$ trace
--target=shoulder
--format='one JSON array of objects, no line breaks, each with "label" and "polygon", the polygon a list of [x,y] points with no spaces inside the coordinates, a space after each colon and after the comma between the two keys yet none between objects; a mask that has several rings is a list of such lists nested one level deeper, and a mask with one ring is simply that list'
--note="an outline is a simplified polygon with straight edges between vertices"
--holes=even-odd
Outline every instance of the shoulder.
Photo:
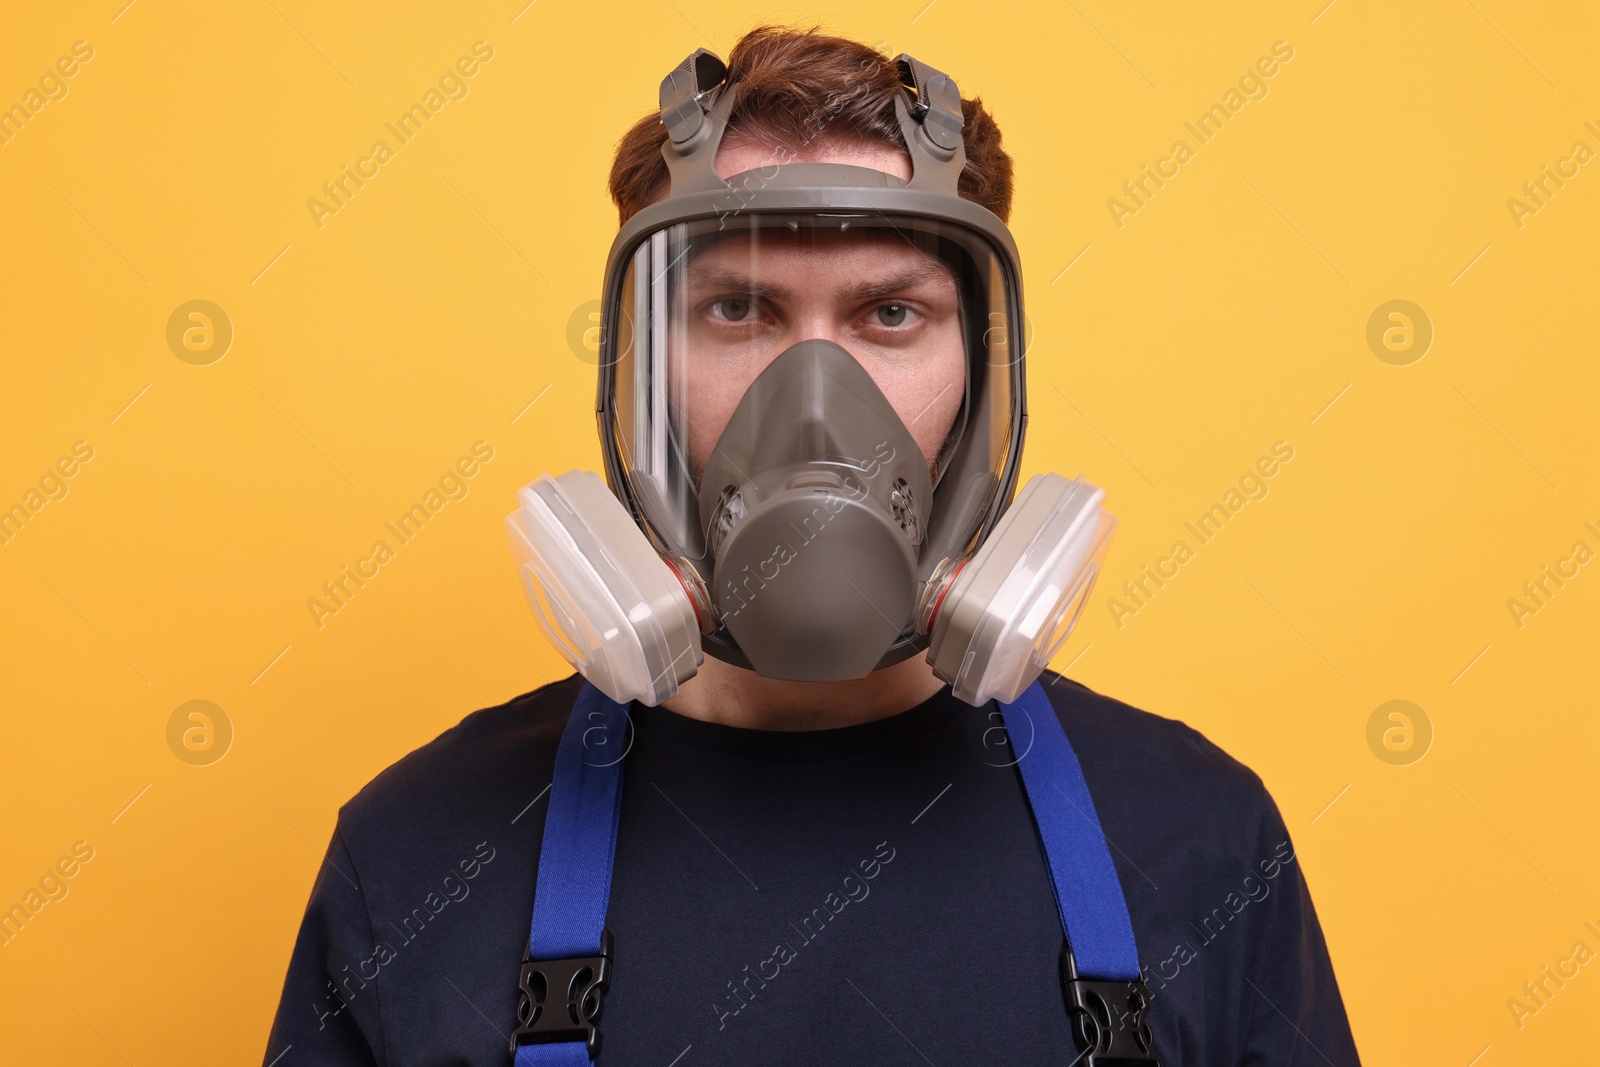
[{"label": "shoulder", "polygon": [[1139,783],[1145,789],[1182,792],[1194,787],[1231,797],[1264,795],[1265,789],[1258,775],[1188,724],[1134,707],[1049,670],[1039,680],[1088,774],[1092,768],[1100,774]]},{"label": "shoulder", "polygon": [[[492,828],[508,827],[551,779],[558,743],[583,680],[575,674],[491,707],[476,710],[429,742],[417,748],[378,774],[339,810],[339,829],[358,869],[364,853],[394,854],[446,845],[446,839],[483,836]],[[537,825],[539,819],[518,821]]]},{"label": "shoulder", "polygon": [[1048,671],[1039,679],[1078,757],[1106,835],[1125,852],[1119,859],[1138,857],[1145,874],[1160,882],[1152,866],[1203,881],[1225,870],[1251,866],[1264,848],[1270,855],[1282,831],[1282,821],[1267,788],[1255,772],[1187,724],[1140,709]]},{"label": "shoulder", "polygon": [[[380,772],[340,808],[329,854],[320,871],[300,936],[309,949],[297,950],[282,1003],[288,1006],[293,988],[320,1006],[339,977],[316,1028],[289,1021],[274,1039],[321,1051],[307,1053],[321,1063],[338,1050],[338,1041],[378,1050],[381,1063],[400,1035],[445,1017],[439,975],[456,973],[464,995],[482,1004],[514,987],[518,943],[526,944],[534,883],[530,876],[543,832],[545,806],[537,803],[549,787],[559,742],[582,682],[576,675],[472,713]],[[346,1019],[345,1028],[317,1037],[330,1015]],[[280,1007],[280,1018],[309,1019],[301,1008]],[[357,1062],[352,1052],[338,1062]]]},{"label": "shoulder", "polygon": [[[1326,948],[1287,826],[1260,776],[1190,726],[1131,706],[1049,672],[1040,680],[1079,759],[1122,888],[1148,986],[1158,1006],[1152,1011],[1158,1046],[1172,1063],[1174,1049],[1184,1050],[1185,1063],[1300,1062],[1295,1054],[1310,1041],[1330,1064],[1358,1063]],[[1278,990],[1268,1001],[1261,989]]]}]

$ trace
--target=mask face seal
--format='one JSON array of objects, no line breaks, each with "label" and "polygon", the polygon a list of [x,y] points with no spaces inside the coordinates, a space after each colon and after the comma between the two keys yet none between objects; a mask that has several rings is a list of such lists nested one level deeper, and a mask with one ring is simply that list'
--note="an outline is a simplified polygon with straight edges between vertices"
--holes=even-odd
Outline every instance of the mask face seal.
[{"label": "mask face seal", "polygon": [[[1014,470],[1021,424],[1014,277],[989,237],[946,220],[839,209],[831,212],[749,211],[735,217],[666,223],[642,234],[619,261],[611,292],[617,311],[607,331],[600,414],[610,482],[663,556],[688,560],[709,586],[720,624],[704,641],[707,653],[771,677],[808,681],[858,678],[923,650],[911,615],[919,592],[941,558],[967,555],[1003,505],[1003,487]],[[767,512],[781,493],[790,493],[777,512]]]}]

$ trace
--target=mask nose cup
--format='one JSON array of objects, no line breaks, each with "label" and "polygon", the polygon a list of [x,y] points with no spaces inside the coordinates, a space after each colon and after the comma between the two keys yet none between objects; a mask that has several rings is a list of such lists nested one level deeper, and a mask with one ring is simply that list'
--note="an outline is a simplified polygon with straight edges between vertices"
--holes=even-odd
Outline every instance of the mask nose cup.
[{"label": "mask nose cup", "polygon": [[866,677],[909,630],[918,591],[918,555],[932,493],[926,459],[895,408],[849,351],[831,342],[807,339],[783,351],[756,377],[735,409],[708,461],[700,495],[713,578],[710,591],[721,623],[753,671],[771,678],[818,681]]}]

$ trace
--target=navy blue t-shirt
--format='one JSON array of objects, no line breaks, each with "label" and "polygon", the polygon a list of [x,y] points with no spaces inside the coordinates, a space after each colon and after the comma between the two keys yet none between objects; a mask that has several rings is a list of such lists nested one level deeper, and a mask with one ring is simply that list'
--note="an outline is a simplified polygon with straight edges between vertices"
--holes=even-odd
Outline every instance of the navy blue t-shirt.
[{"label": "navy blue t-shirt", "polygon": [[[1077,1055],[1058,976],[1063,934],[1021,776],[994,709],[971,708],[944,689],[915,708],[872,722],[818,731],[766,731],[709,723],[656,707],[632,705],[608,926],[614,937],[612,980],[601,1022],[600,1064],[693,1067],[701,1064],[1068,1065]],[[582,681],[573,676],[470,716],[382,773],[343,807],[299,932],[263,1063],[347,1065],[506,1065],[556,748]],[[1279,813],[1258,777],[1186,725],[1143,712],[1047,671],[1041,681],[1079,758],[1118,872],[1150,988],[1156,1047],[1167,1067],[1356,1065],[1358,1058],[1299,858]]]}]

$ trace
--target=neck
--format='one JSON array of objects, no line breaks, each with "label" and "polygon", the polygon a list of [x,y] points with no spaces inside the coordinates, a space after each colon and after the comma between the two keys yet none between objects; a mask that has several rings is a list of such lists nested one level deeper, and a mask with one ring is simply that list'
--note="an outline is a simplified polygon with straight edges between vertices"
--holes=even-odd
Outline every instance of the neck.
[{"label": "neck", "polygon": [[842,727],[880,719],[909,710],[930,698],[945,686],[922,656],[915,656],[857,679],[822,682],[801,682],[768,678],[707,655],[695,676],[681,686],[678,692],[661,706],[690,718],[744,728],[785,731],[800,731]]}]

